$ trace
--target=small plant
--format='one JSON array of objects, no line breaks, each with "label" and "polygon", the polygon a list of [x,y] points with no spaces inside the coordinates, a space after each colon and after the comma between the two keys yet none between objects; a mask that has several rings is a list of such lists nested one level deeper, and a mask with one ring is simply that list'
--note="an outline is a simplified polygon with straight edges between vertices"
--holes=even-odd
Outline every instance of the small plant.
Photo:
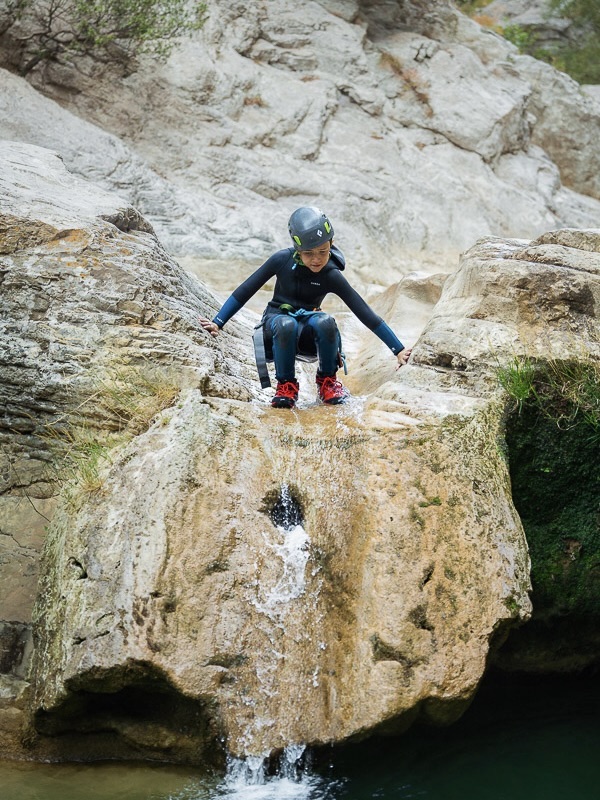
[{"label": "small plant", "polygon": [[259,95],[253,95],[245,97],[243,102],[245,106],[254,106],[264,108],[268,105],[264,99]]},{"label": "small plant", "polygon": [[146,429],[157,413],[174,404],[175,400],[179,393],[179,389],[172,375],[164,369],[151,366],[139,367],[115,367],[103,378],[96,380],[96,389],[82,405],[96,402],[112,421],[116,431],[128,430],[135,435]]},{"label": "small plant", "polygon": [[427,93],[424,80],[417,69],[413,68],[403,69],[401,77],[410,88],[418,100],[427,107],[429,103],[429,97]]},{"label": "small plant", "polygon": [[596,435],[600,435],[600,362],[574,362],[550,361],[541,381],[539,390],[540,404],[549,408],[559,427],[564,428],[582,423],[592,428]]},{"label": "small plant", "polygon": [[441,506],[442,502],[438,495],[433,497],[428,498],[424,501],[419,502],[419,507],[425,508],[431,506]]},{"label": "small plant", "polygon": [[110,451],[107,445],[97,440],[91,432],[82,429],[72,431],[68,436],[68,445],[64,458],[64,479],[71,485],[76,485],[85,493],[91,493],[101,489],[103,482],[102,475],[103,469],[110,464]]},{"label": "small plant", "polygon": [[478,13],[472,15],[472,19],[476,22],[481,26],[488,29],[498,33],[502,34],[502,29],[495,19],[488,15],[484,14],[476,14]]},{"label": "small plant", "polygon": [[536,40],[534,33],[520,25],[517,24],[513,25],[507,25],[500,31],[504,37],[506,39],[517,47],[520,51],[529,53],[533,50]]},{"label": "small plant", "polygon": [[166,57],[172,50],[178,37],[200,29],[204,23],[206,7],[203,3],[189,3],[185,0],[11,0],[3,22],[4,30],[14,27],[14,37],[22,46],[19,73],[25,76],[39,64],[50,61],[61,62],[87,55],[104,62],[129,62],[139,54],[150,53],[160,58]]},{"label": "small plant", "polygon": [[535,392],[534,383],[536,372],[536,368],[533,362],[527,357],[515,356],[510,364],[505,367],[499,367],[497,373],[499,382],[502,387],[515,402],[518,410],[520,411],[524,402],[530,398]]},{"label": "small plant", "polygon": [[425,521],[423,517],[417,510],[415,506],[411,506],[409,513],[409,520],[417,525],[418,527],[423,528],[425,524]]},{"label": "small plant", "polygon": [[455,0],[456,4],[461,11],[466,14],[470,16],[476,13],[481,9],[489,4],[489,0]]},{"label": "small plant", "polygon": [[518,356],[506,367],[499,367],[497,373],[499,382],[514,402],[519,413],[525,403],[534,405],[542,415],[553,420],[559,428],[565,429],[584,423],[590,430],[593,437],[600,437],[600,363],[595,361],[565,361],[553,360],[543,363],[536,363],[524,356]]},{"label": "small plant", "polygon": [[444,567],[444,576],[449,580],[455,580],[456,578],[456,574],[454,570],[450,567],[446,565]]},{"label": "small plant", "polygon": [[520,605],[518,601],[513,595],[504,599],[503,602],[508,611],[512,616],[516,617],[520,610]]},{"label": "small plant", "polygon": [[389,68],[397,75],[402,76],[404,69],[404,65],[400,58],[386,51],[383,51],[380,56],[380,62],[381,66]]}]

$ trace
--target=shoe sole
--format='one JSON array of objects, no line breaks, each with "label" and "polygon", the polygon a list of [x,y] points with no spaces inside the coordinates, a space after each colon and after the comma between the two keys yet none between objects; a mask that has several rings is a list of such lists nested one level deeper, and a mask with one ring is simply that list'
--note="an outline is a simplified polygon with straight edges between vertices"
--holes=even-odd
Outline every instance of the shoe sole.
[{"label": "shoe sole", "polygon": [[270,405],[274,408],[288,408],[290,409],[294,407],[295,401],[279,400],[277,401],[272,401]]},{"label": "shoe sole", "polygon": [[351,396],[349,392],[345,392],[343,396],[339,397],[335,397],[327,400],[317,395],[318,400],[320,400],[324,404],[330,405],[334,405],[343,403],[348,400]]}]

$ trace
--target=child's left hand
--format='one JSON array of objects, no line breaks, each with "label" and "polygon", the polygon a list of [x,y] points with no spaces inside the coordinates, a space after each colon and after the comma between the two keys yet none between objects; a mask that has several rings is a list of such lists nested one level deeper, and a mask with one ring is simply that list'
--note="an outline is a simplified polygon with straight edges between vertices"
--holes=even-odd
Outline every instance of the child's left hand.
[{"label": "child's left hand", "polygon": [[397,365],[396,369],[398,369],[407,363],[411,354],[412,349],[405,348],[397,354],[398,365]]}]

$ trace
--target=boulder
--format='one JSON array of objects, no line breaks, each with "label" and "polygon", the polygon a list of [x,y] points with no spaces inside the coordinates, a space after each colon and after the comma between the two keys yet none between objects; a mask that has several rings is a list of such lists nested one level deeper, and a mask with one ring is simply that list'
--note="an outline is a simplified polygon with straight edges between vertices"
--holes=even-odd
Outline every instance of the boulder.
[{"label": "boulder", "polygon": [[[126,202],[69,174],[55,155],[31,146],[3,144],[2,259],[5,352],[2,365],[3,451],[7,456],[2,502],[47,500],[48,525],[32,617],[2,633],[16,657],[3,667],[4,754],[43,758],[132,758],[221,764],[224,754],[266,756],[292,743],[316,745],[405,730],[415,720],[448,725],[467,708],[490,661],[498,660],[531,613],[528,542],[511,494],[511,451],[507,443],[513,403],[498,379],[498,369],[524,354],[538,362],[598,359],[598,231],[557,230],[533,241],[483,238],[466,254],[452,277],[408,276],[372,301],[400,334],[413,307],[417,321],[406,322],[406,344],[414,346],[411,363],[399,371],[380,341],[342,313],[340,317],[352,371],[347,380],[355,396],[345,405],[327,408],[314,403],[314,367],[304,367],[298,412],[271,409],[253,374],[249,342],[254,312],[241,312],[216,341],[198,328],[197,315],[211,315],[220,302],[166,254],[147,223]],[[161,400],[140,408],[149,386],[166,390]],[[25,544],[17,519],[5,534]],[[24,646],[32,620],[33,646]]]},{"label": "boulder", "polygon": [[[21,716],[31,645],[31,613],[37,589],[40,551],[61,490],[74,478],[92,486],[107,451],[104,442],[143,428],[155,412],[187,382],[207,384],[250,373],[240,353],[232,362],[218,347],[205,349],[205,336],[198,331],[197,316],[216,304],[213,295],[170,259],[156,238],[150,225],[125,201],[71,175],[56,154],[27,144],[0,143],[2,170],[0,204],[0,260],[2,353],[0,391],[1,490],[0,509],[2,548],[0,579],[3,587],[0,616],[3,685],[0,710],[12,735]],[[248,384],[238,379],[233,394],[248,399],[254,395]],[[215,378],[214,360],[224,362],[221,378]]]}]

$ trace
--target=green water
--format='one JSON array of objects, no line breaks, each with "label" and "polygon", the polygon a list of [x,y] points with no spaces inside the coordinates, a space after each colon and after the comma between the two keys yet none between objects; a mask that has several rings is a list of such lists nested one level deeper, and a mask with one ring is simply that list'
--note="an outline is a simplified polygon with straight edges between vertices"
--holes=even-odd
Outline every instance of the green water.
[{"label": "green water", "polygon": [[312,765],[299,774],[278,775],[261,783],[239,774],[209,778],[191,768],[150,766],[146,764],[48,765],[0,763],[0,800],[350,800],[422,798],[429,800],[597,800],[600,796],[600,680],[598,676],[518,680],[499,678],[483,687],[474,703],[459,722],[447,729],[415,729],[396,739],[380,739],[346,748],[320,751],[311,756]]}]

